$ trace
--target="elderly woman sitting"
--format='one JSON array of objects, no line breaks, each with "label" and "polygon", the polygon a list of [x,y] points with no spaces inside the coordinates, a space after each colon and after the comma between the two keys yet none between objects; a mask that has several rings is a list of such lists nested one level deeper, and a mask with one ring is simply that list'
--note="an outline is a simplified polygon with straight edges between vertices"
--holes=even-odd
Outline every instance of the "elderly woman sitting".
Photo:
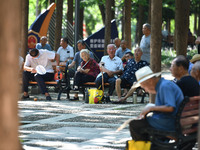
[{"label": "elderly woman sitting", "polygon": [[[79,86],[87,82],[91,82],[95,81],[96,77],[99,73],[100,71],[98,63],[92,58],[90,58],[90,55],[89,50],[85,49],[82,49],[80,52],[80,57],[84,60],[81,63],[81,67],[80,65],[77,69],[77,71],[74,78],[74,91],[78,91],[79,90]],[[78,92],[76,95],[75,93],[74,100],[78,100],[79,99],[78,96]]]}]

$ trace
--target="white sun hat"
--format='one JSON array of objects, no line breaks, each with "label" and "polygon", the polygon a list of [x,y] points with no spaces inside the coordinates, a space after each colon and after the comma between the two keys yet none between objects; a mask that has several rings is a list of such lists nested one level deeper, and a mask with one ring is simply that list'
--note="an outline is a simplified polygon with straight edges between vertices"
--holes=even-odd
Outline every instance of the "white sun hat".
[{"label": "white sun hat", "polygon": [[45,66],[39,65],[37,67],[36,65],[36,70],[38,74],[42,75],[46,74],[46,69],[43,67]]},{"label": "white sun hat", "polygon": [[140,82],[141,83],[155,76],[157,77],[161,75],[161,72],[155,73],[153,73],[153,72],[149,66],[144,66],[146,67],[143,67],[136,71],[135,73],[137,80],[137,82],[131,87],[136,88],[140,86]]}]

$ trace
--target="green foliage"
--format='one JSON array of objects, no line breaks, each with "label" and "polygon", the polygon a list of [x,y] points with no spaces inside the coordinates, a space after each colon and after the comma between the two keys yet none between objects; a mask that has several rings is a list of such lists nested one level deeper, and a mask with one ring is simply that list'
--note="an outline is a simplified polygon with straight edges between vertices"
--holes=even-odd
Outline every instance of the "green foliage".
[{"label": "green foliage", "polygon": [[172,61],[176,56],[176,51],[175,51],[171,49],[167,50],[162,50],[161,53],[161,64],[166,66],[170,66]]}]

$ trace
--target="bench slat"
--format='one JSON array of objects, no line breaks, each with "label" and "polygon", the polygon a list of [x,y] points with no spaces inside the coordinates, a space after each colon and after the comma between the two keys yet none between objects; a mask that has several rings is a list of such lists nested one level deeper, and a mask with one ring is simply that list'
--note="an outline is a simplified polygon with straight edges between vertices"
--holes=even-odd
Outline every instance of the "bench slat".
[{"label": "bench slat", "polygon": [[181,126],[190,125],[195,124],[193,123],[198,123],[199,117],[200,116],[194,116],[190,117],[187,117],[180,119]]},{"label": "bench slat", "polygon": [[[46,81],[45,84],[52,84],[55,85],[53,84],[57,85],[57,82],[55,81]],[[30,81],[29,84],[37,84],[37,82],[35,81]]]},{"label": "bench slat", "polygon": [[198,127],[199,126],[187,129],[183,129],[182,134],[189,134],[194,133],[198,131]]},{"label": "bench slat", "polygon": [[196,110],[188,111],[184,111],[181,115],[182,118],[185,117],[196,115],[198,115],[199,111],[197,108]]}]

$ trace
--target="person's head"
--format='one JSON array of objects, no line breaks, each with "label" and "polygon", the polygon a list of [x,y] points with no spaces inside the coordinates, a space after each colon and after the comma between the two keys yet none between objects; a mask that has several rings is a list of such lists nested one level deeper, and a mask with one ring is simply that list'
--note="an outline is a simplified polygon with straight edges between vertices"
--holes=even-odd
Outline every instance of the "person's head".
[{"label": "person's head", "polygon": [[46,36],[42,36],[40,39],[40,42],[42,46],[46,46],[45,45],[47,42],[47,37]]},{"label": "person's head", "polygon": [[199,83],[200,79],[200,61],[198,61],[192,66],[191,75],[191,76],[195,78]]},{"label": "person's head", "polygon": [[170,70],[173,76],[179,80],[181,77],[187,74],[188,74],[189,62],[185,56],[181,55],[178,56],[173,60],[171,65]]},{"label": "person's head", "polygon": [[137,79],[137,83],[132,86],[138,87],[139,86],[140,86],[146,90],[144,91],[146,91],[152,94],[156,94],[156,85],[159,80],[159,78],[158,78],[161,74],[161,72],[155,73],[153,73],[153,72],[149,66],[144,66],[146,67],[143,67],[138,70],[137,70],[135,74]]},{"label": "person's head", "polygon": [[35,48],[36,49],[33,49],[29,50],[30,57],[31,55],[33,58],[37,58],[39,55],[39,50]]},{"label": "person's head", "polygon": [[121,43],[121,40],[119,38],[115,38],[114,41],[115,44],[117,48],[119,48]]},{"label": "person's head", "polygon": [[143,26],[142,31],[145,36],[149,36],[151,33],[151,25],[147,23],[143,24]]},{"label": "person's head", "polygon": [[139,47],[138,47],[134,49],[134,53],[135,61],[138,62],[141,60],[141,56],[143,55],[143,52],[141,48]]},{"label": "person's head", "polygon": [[65,38],[61,38],[60,45],[64,48],[66,48],[68,45],[68,38],[66,36]]},{"label": "person's head", "polygon": [[86,48],[85,42],[83,40],[79,40],[77,43],[78,50],[81,51],[81,50]]},{"label": "person's head", "polygon": [[115,57],[116,47],[114,44],[108,44],[107,47],[107,52],[109,56],[111,59]]},{"label": "person's head", "polygon": [[90,53],[88,49],[82,49],[80,52],[80,56],[83,60],[84,61],[88,61],[90,58]]},{"label": "person's head", "polygon": [[133,53],[129,52],[128,51],[125,55],[126,62],[127,60],[128,62],[128,60],[133,58]]},{"label": "person's head", "polygon": [[127,42],[124,40],[121,41],[121,46],[122,50],[125,50],[127,47]]}]

